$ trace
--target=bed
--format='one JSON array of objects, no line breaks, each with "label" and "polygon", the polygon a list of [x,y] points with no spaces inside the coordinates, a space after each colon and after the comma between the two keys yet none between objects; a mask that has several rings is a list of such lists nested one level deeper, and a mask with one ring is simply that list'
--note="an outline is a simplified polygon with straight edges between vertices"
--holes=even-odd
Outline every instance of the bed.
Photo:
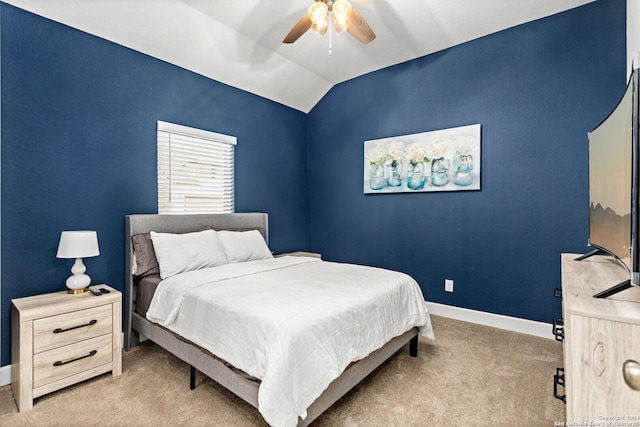
[{"label": "bed", "polygon": [[[165,215],[130,215],[125,217],[126,273],[124,319],[125,351],[138,344],[141,334],[192,366],[192,383],[195,368],[258,409],[266,421],[273,426],[306,426],[397,351],[408,343],[412,357],[417,355],[418,334],[433,339],[430,319],[417,283],[404,274],[381,269],[322,261],[315,257],[295,256],[272,256],[267,247],[269,236],[267,213],[237,213],[233,214]],[[212,255],[195,261],[188,252],[201,245],[221,244],[224,262]],[[154,247],[157,265],[149,267],[148,256]],[[179,262],[181,257],[190,260],[188,268]],[[345,284],[356,287],[347,291]]]}]

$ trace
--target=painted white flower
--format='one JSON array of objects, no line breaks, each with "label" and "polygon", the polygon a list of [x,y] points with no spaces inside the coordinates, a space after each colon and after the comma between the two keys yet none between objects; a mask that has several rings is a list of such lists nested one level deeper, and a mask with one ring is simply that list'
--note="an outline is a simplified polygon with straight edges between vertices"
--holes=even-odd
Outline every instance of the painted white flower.
[{"label": "painted white flower", "polygon": [[406,159],[415,164],[424,161],[428,161],[426,154],[426,145],[421,142],[417,142],[410,144],[406,147],[405,151],[405,155]]},{"label": "painted white flower", "polygon": [[455,146],[455,150],[458,155],[464,156],[469,155],[473,150],[477,148],[477,142],[475,138],[471,136],[461,136],[456,138],[454,142]]},{"label": "painted white flower", "polygon": [[370,163],[371,164],[384,163],[387,159],[387,152],[385,148],[380,146],[375,146],[366,151],[366,156]]},{"label": "painted white flower", "polygon": [[449,139],[436,139],[430,143],[427,149],[427,155],[430,159],[447,158],[451,158],[455,151],[453,142]]},{"label": "painted white flower", "polygon": [[387,148],[388,158],[393,161],[400,160],[404,157],[405,144],[401,141],[393,141],[387,144]]}]

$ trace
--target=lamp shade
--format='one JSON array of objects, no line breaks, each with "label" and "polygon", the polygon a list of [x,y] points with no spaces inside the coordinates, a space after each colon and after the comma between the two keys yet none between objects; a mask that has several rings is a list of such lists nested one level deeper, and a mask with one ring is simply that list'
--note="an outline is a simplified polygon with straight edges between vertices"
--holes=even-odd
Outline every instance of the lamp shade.
[{"label": "lamp shade", "polygon": [[97,231],[62,231],[61,234],[56,258],[82,258],[98,256],[99,254],[99,249],[97,235]]}]

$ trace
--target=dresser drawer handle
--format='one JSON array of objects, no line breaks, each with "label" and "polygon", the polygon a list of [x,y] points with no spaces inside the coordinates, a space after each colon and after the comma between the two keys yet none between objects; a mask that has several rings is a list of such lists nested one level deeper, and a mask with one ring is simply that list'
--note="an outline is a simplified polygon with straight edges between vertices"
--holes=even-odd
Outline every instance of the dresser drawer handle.
[{"label": "dresser drawer handle", "polygon": [[640,365],[637,361],[633,360],[627,360],[623,365],[623,377],[627,386],[636,391],[640,391]]},{"label": "dresser drawer handle", "polygon": [[553,322],[553,334],[555,337],[556,341],[564,342],[564,322],[562,318],[559,319],[554,319]]},{"label": "dresser drawer handle", "polygon": [[562,368],[558,368],[556,369],[556,373],[554,376],[554,397],[566,403],[566,395],[560,395],[558,391],[558,386],[562,386],[564,388],[565,384],[565,380],[564,369]]},{"label": "dresser drawer handle", "polygon": [[60,366],[74,362],[80,360],[93,356],[97,354],[97,350],[91,350],[90,353],[84,356],[79,357],[65,362],[59,361],[54,362],[53,365],[55,367]]},{"label": "dresser drawer handle", "polygon": [[560,288],[554,288],[554,297],[561,299],[562,299],[562,289]]},{"label": "dresser drawer handle", "polygon": [[91,320],[89,323],[72,327],[65,329],[57,328],[53,330],[53,334],[54,332],[55,334],[69,331],[76,329],[93,325],[97,323],[97,320],[93,319],[95,320]]}]

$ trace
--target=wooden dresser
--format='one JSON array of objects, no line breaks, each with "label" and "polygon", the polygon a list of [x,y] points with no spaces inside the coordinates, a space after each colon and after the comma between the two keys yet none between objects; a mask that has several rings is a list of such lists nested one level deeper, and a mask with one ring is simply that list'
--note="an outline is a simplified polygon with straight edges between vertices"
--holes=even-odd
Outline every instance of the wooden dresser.
[{"label": "wooden dresser", "polygon": [[611,257],[595,256],[575,262],[576,254],[562,254],[562,304],[564,320],[564,368],[567,423],[583,423],[587,424],[611,421],[640,423],[640,391],[635,391],[626,384],[623,375],[623,364],[628,360],[640,361],[640,287],[632,287],[606,299],[593,298],[593,295],[627,279],[630,274]]},{"label": "wooden dresser", "polygon": [[121,316],[122,304],[121,293],[105,285],[98,285],[93,288],[106,288],[111,292],[96,296],[88,292],[78,295],[70,294],[64,291],[16,299],[12,299],[12,334],[11,338],[12,354],[12,389],[19,411],[31,409],[35,398],[106,372],[111,371],[114,377],[122,373]]}]

